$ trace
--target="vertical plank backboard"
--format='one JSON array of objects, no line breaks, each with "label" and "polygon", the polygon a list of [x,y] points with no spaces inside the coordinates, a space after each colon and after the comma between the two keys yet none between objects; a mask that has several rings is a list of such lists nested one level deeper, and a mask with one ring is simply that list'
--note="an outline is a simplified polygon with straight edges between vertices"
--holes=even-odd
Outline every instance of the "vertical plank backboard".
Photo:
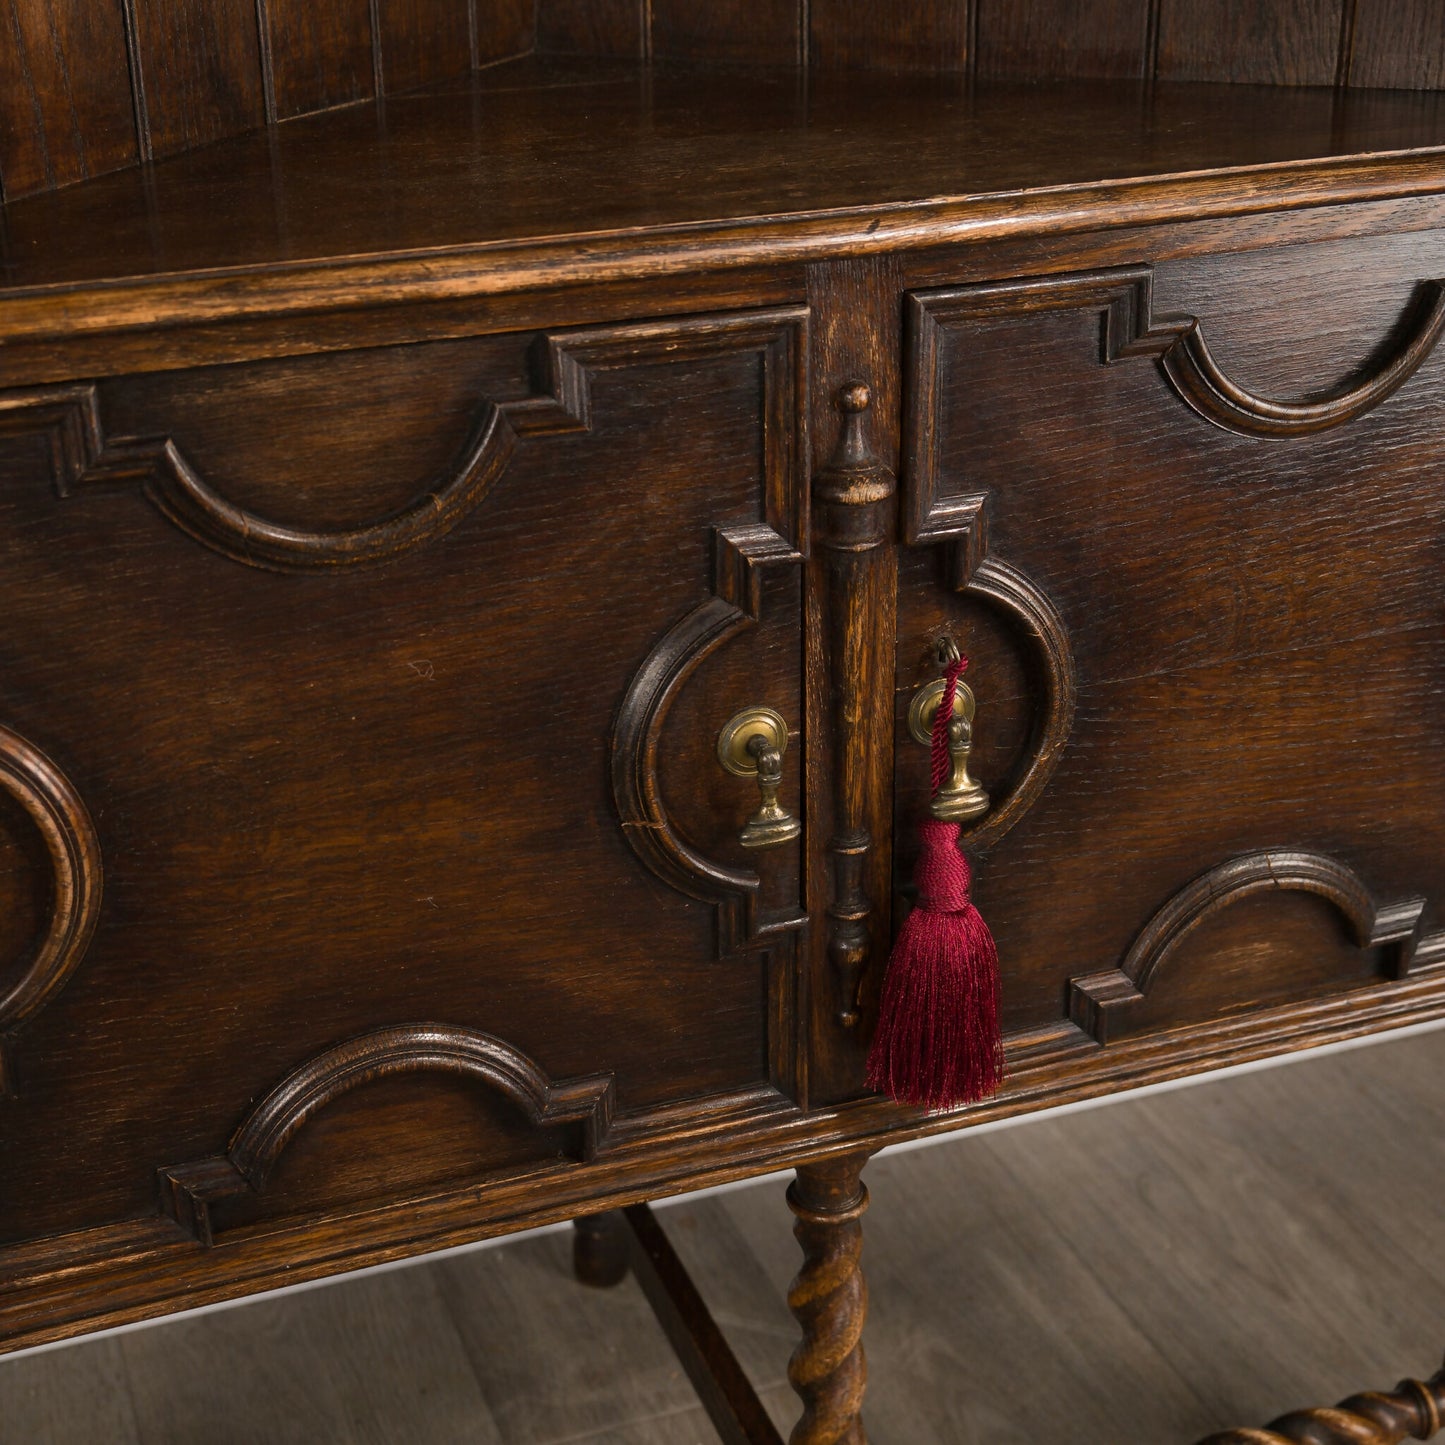
[{"label": "vertical plank backboard", "polygon": [[276,114],[280,119],[372,97],[375,93],[371,26],[368,0],[262,0],[268,17]]},{"label": "vertical plank backboard", "polygon": [[263,85],[255,0],[134,0],[136,54],[152,153],[162,157],[264,124]]},{"label": "vertical plank backboard", "polygon": [[1358,0],[1354,19],[1351,61],[1346,79],[1353,86],[1433,89],[1445,87],[1445,6],[1438,0]]},{"label": "vertical plank backboard", "polygon": [[384,91],[392,93],[468,72],[471,65],[471,38],[472,22],[468,0],[377,0],[376,13]]},{"label": "vertical plank backboard", "polygon": [[537,0],[537,39],[539,49],[552,52],[631,58],[644,54],[644,0]]},{"label": "vertical plank backboard", "polygon": [[1135,78],[1144,74],[1150,0],[977,0],[977,73],[984,76],[1044,78],[1084,77]]},{"label": "vertical plank backboard", "polygon": [[799,59],[801,10],[797,0],[718,0],[703,6],[692,0],[651,0],[652,52],[659,58],[714,59],[762,64],[791,65]]},{"label": "vertical plank backboard", "polygon": [[1336,80],[1343,0],[1161,0],[1158,27],[1158,79],[1297,85],[1331,85]]},{"label": "vertical plank backboard", "polygon": [[957,72],[967,67],[973,0],[904,0],[898,4],[880,5],[874,0],[810,0],[810,52],[813,63],[822,66],[946,72]]},{"label": "vertical plank backboard", "polygon": [[0,171],[7,199],[79,180],[136,162],[138,151],[122,0],[0,0]]},{"label": "vertical plank backboard", "polygon": [[477,39],[475,62],[482,65],[531,52],[536,46],[537,18],[535,0],[474,0],[474,20]]}]

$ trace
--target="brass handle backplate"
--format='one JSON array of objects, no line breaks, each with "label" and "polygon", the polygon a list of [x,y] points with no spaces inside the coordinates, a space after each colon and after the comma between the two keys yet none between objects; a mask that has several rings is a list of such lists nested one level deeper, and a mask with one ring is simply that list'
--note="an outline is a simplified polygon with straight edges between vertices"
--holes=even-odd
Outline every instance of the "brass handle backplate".
[{"label": "brass handle backplate", "polygon": [[[968,774],[968,761],[971,750],[972,726],[976,705],[974,694],[960,679],[956,686],[953,714],[949,724],[949,752],[952,773],[931,800],[931,816],[944,821],[968,821],[981,816],[989,810],[990,802],[987,791]],[[931,748],[933,723],[945,690],[945,679],[938,678],[917,690],[910,705],[908,719],[909,732],[916,742]]]},{"label": "brass handle backplate", "polygon": [[760,806],[740,832],[739,841],[744,847],[757,848],[774,846],[798,838],[802,825],[777,802],[782,779],[782,758],[787,749],[788,733],[786,722],[775,710],[765,707],[752,707],[736,714],[723,728],[718,738],[717,753],[720,762],[727,771],[737,776],[756,778],[761,796]]}]

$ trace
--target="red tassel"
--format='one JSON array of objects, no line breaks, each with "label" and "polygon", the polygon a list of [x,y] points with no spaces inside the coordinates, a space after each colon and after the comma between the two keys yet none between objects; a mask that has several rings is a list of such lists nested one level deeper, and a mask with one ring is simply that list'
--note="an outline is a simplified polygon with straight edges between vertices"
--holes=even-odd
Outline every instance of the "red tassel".
[{"label": "red tassel", "polygon": [[[1003,1056],[999,1018],[999,976],[996,946],[988,928],[969,898],[970,869],[958,845],[959,824],[929,819],[920,828],[922,849],[916,871],[918,901],[899,932],[883,985],[878,1026],[867,1062],[867,1084],[901,1102],[940,1110],[985,1099],[996,1091],[1003,1077]],[[933,737],[933,783],[935,790],[948,775],[947,731],[957,679],[967,662],[961,659],[946,670],[947,684],[935,721]]]}]

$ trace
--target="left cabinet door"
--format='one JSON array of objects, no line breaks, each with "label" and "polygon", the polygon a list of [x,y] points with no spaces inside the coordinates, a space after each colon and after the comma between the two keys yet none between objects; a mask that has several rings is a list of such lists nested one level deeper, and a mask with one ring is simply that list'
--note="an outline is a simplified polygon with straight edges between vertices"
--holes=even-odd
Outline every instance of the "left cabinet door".
[{"label": "left cabinet door", "polygon": [[802,922],[799,839],[745,848],[738,836],[762,799],[756,781],[721,766],[718,735],[744,708],[772,708],[787,728],[777,806],[798,818],[804,745],[801,568],[806,528],[806,313],[784,308],[578,329],[481,336],[168,370],[0,393],[0,1001],[0,1243],[11,1245],[168,1213],[201,1242],[371,1212],[378,1237],[418,1231],[404,1201],[450,1199],[450,1221],[484,1220],[491,1181],[579,1169],[606,1156],[621,1126],[635,1150],[656,1113],[670,1121],[788,1087],[795,931]]}]

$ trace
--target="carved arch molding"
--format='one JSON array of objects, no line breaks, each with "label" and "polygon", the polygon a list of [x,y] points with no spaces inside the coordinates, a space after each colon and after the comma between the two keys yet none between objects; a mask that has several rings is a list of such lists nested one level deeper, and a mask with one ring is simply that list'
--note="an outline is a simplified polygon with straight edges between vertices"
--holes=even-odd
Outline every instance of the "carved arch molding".
[{"label": "carved arch molding", "polygon": [[[946,545],[952,587],[998,605],[1020,623],[1042,669],[1042,702],[1021,777],[1000,803],[960,840],[970,849],[987,848],[1011,828],[1041,793],[1067,742],[1076,702],[1077,677],[1065,622],[1048,598],[1022,572],[988,553],[989,493],[943,493],[940,416],[944,344],[949,328],[981,320],[1064,310],[1098,310],[1102,318],[1100,362],[1106,365],[1137,358],[1153,359],[1164,382],[1189,409],[1215,426],[1251,438],[1283,440],[1343,426],[1385,402],[1424,365],[1445,333],[1445,283],[1433,278],[1419,282],[1410,305],[1367,370],[1303,400],[1278,400],[1257,395],[1228,377],[1210,352],[1198,317],[1153,315],[1153,268],[1143,265],[1032,277],[908,293],[906,305],[911,406],[904,422],[908,480],[903,533],[908,545]],[[1388,949],[1388,973],[1396,979],[1445,965],[1445,932],[1423,932],[1424,898],[1378,904],[1361,878],[1343,863],[1315,852],[1281,849],[1247,853],[1214,866],[1170,898],[1144,926],[1119,966],[1070,980],[1066,1021],[1099,1047],[1109,1043],[1111,1014],[1145,998],[1168,954],[1206,919],[1244,897],[1275,889],[1310,892],[1334,904],[1359,947]]]},{"label": "carved arch molding", "polygon": [[612,1121],[615,1103],[612,1075],[600,1073],[554,1083],[531,1058],[495,1036],[466,1028],[435,1023],[415,1023],[384,1028],[346,1041],[308,1060],[283,1079],[253,1108],[233,1134],[224,1154],[158,1170],[162,1208],[202,1244],[215,1243],[212,1208],[219,1201],[264,1193],[269,1176],[288,1145],[314,1115],[358,1087],[391,1075],[441,1073],[465,1077],[511,1101],[538,1127],[573,1123],[582,1129],[581,1159],[590,1161],[602,1144]]},{"label": "carved arch molding", "polygon": [[0,790],[14,800],[41,836],[51,865],[52,885],[48,921],[37,949],[8,988],[0,992],[0,1097],[14,1093],[15,1086],[7,1056],[9,1039],[57,995],[80,963],[95,929],[101,901],[103,872],[101,853],[95,826],[80,795],[65,775],[46,755],[14,731],[0,725]]}]

